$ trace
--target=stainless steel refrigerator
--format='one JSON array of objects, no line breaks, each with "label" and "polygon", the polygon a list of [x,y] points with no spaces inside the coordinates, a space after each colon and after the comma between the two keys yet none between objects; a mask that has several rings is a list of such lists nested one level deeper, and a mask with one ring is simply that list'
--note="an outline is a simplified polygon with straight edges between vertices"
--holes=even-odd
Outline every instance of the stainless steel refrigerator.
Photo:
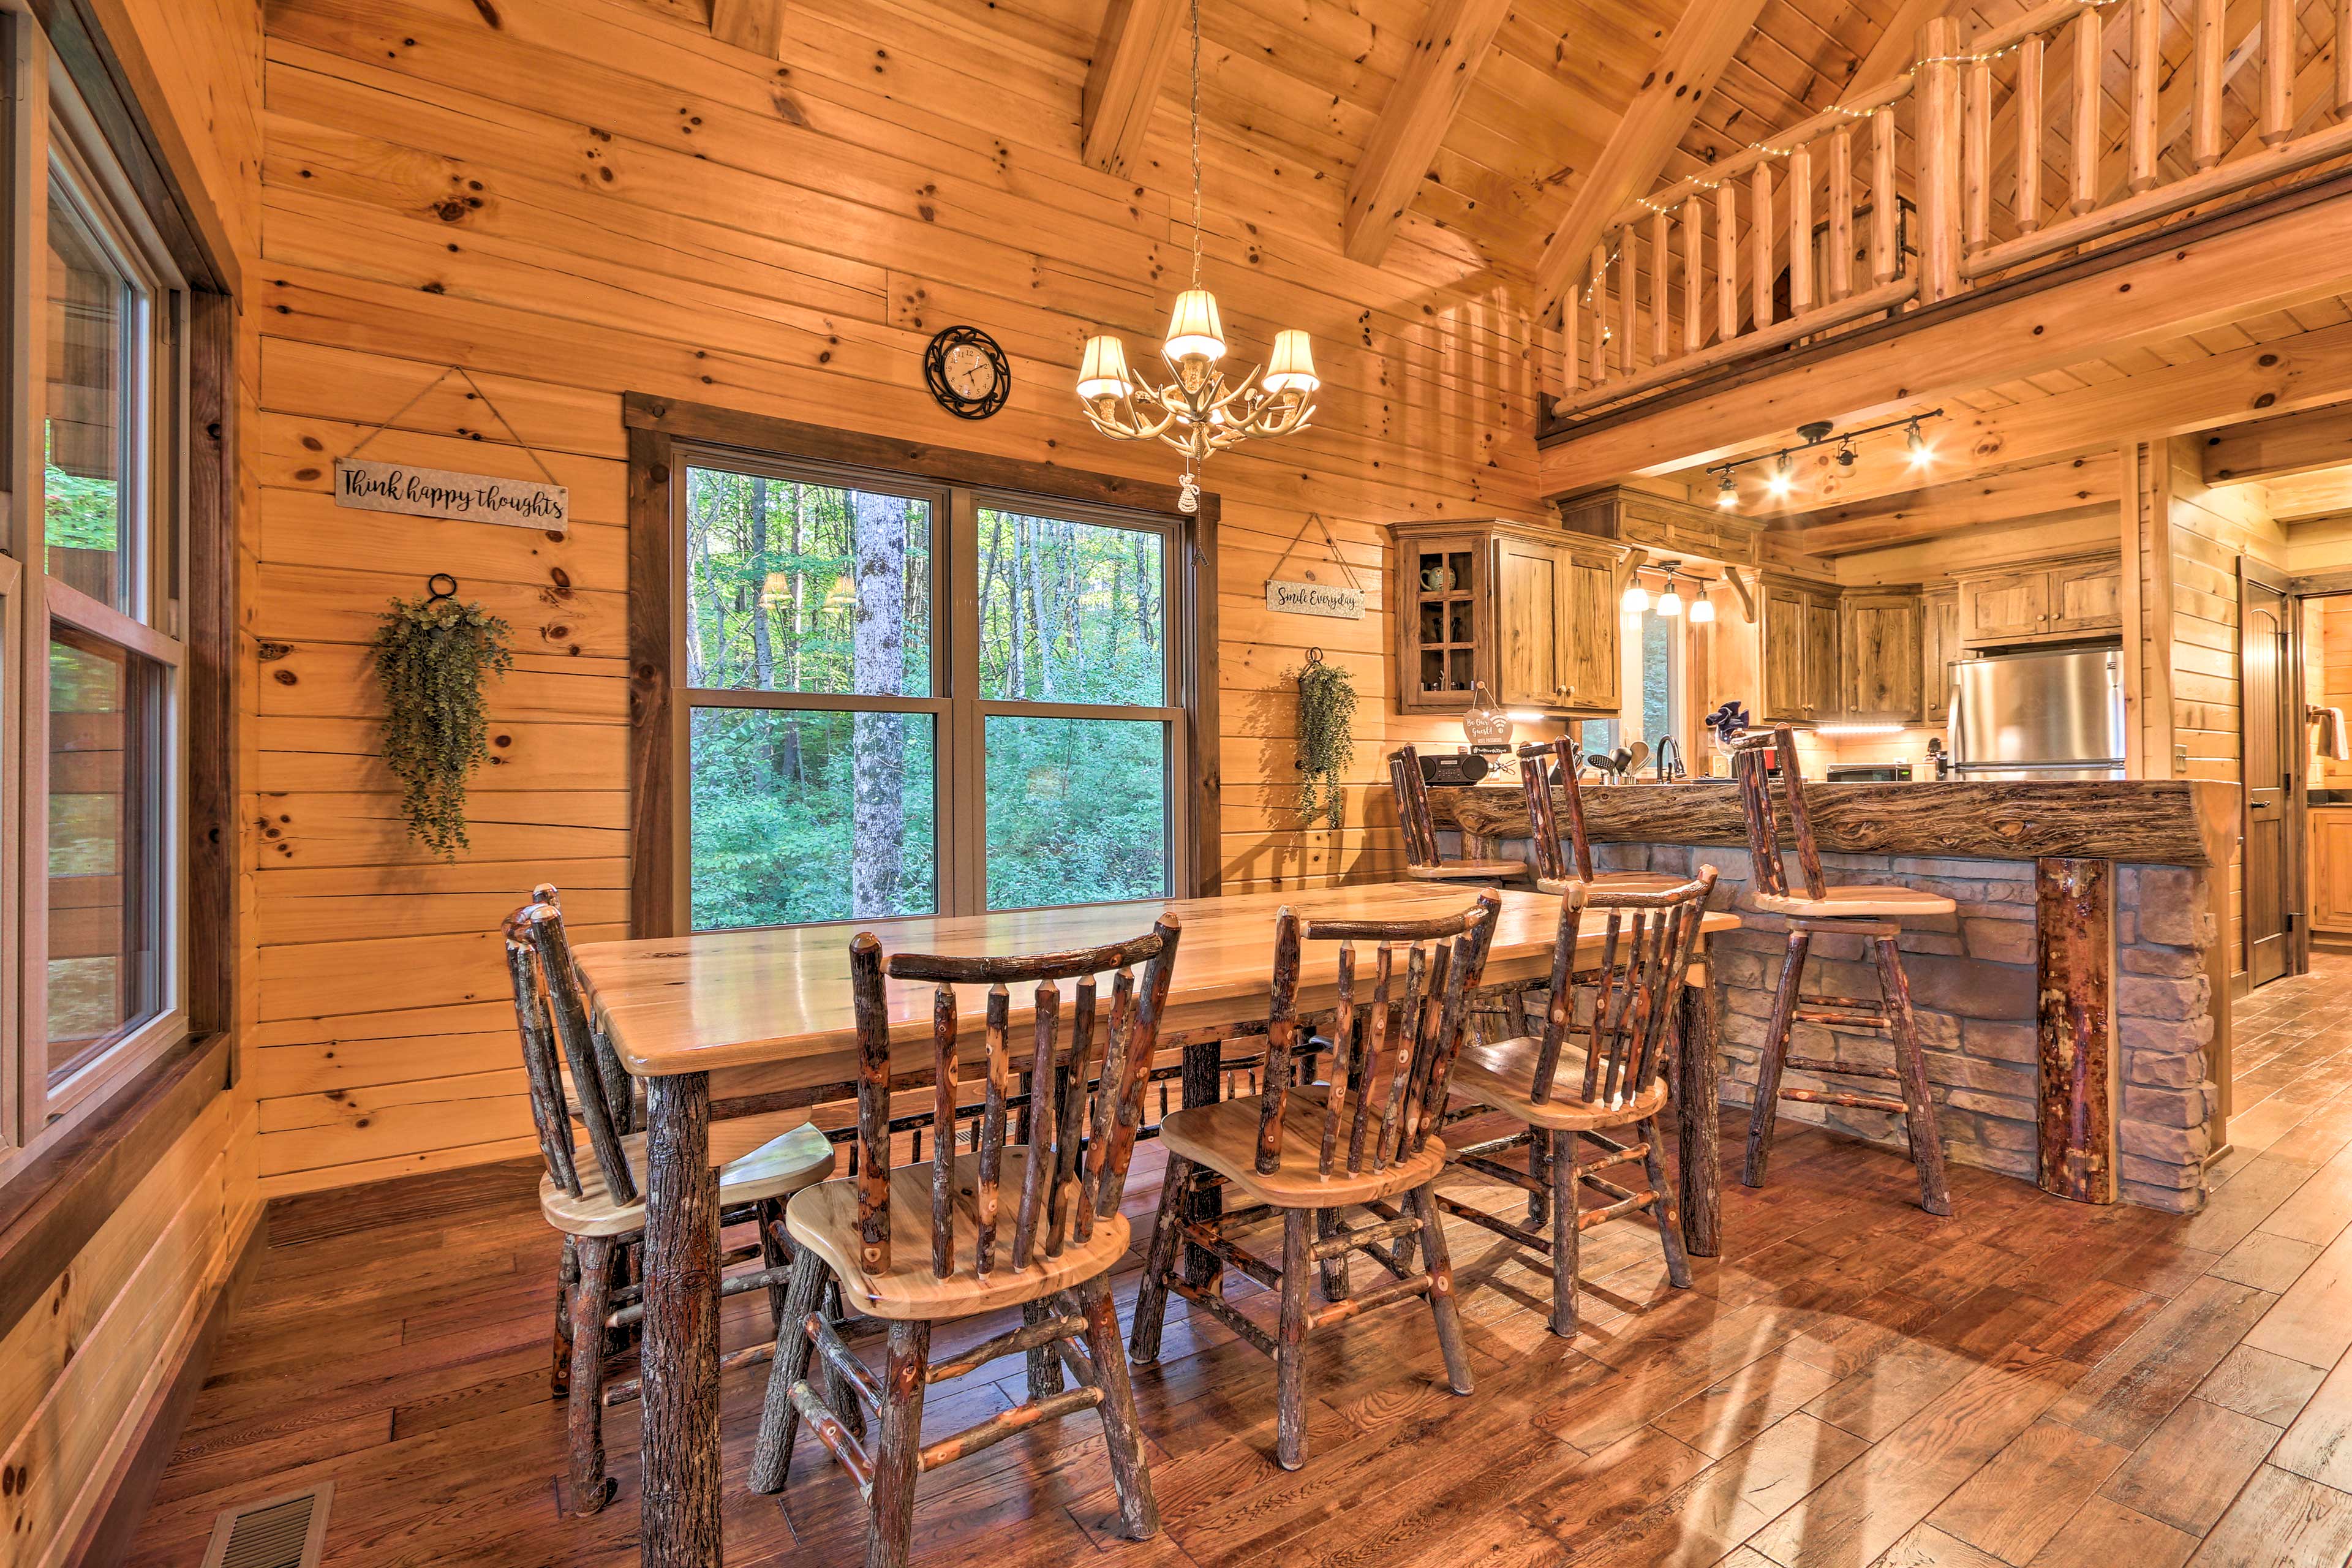
[{"label": "stainless steel refrigerator", "polygon": [[2124,707],[2120,649],[2111,646],[2020,652],[1958,661],[1952,666],[1954,687],[1948,722],[1954,778],[1973,781],[2016,779],[2119,778],[2124,776]]}]

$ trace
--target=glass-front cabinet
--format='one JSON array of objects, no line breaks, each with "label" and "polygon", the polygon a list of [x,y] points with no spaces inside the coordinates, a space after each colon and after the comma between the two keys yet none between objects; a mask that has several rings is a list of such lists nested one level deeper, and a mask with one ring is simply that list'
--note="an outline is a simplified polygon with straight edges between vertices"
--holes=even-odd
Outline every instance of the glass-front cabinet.
[{"label": "glass-front cabinet", "polygon": [[1484,680],[1505,707],[1563,714],[1613,713],[1618,706],[1618,620],[1614,612],[1615,577],[1621,552],[1613,546],[1576,540],[1559,530],[1497,520],[1473,523],[1395,525],[1396,688],[1401,711],[1458,712],[1471,705],[1475,685]]}]

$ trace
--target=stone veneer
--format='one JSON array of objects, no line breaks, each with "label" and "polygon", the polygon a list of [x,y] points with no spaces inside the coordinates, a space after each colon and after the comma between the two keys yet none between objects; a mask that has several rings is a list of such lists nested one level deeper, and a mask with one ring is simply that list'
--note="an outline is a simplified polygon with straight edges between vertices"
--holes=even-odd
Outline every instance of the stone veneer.
[{"label": "stone veneer", "polygon": [[[1832,882],[1891,881],[1954,899],[1955,915],[1906,921],[1900,944],[1948,1158],[2033,1181],[2036,1174],[2036,910],[2032,862],[1824,853],[1822,862]],[[2215,937],[2205,872],[2179,867],[2116,866],[2116,1034],[2121,1063],[2120,1189],[2123,1201],[2182,1213],[2202,1207],[2212,1089],[2203,1052],[2215,1029],[2206,954]],[[1749,1105],[1771,1000],[1785,952],[1786,919],[1754,908],[1748,852],[1726,847],[1594,845],[1596,870],[1644,869],[1683,874],[1706,862],[1721,873],[1716,905],[1739,913],[1743,928],[1713,939],[1726,1104]],[[1879,982],[1858,937],[1816,936],[1806,990],[1875,999]],[[1906,1146],[1900,1119],[1884,1112],[1784,1100],[1779,1113],[1896,1148]],[[1792,1033],[1791,1053],[1887,1066],[1891,1047],[1883,1036],[1801,1023]],[[1785,1087],[1823,1088],[1815,1076],[1788,1070]],[[1524,858],[1525,841],[1492,843],[1489,853]]]}]

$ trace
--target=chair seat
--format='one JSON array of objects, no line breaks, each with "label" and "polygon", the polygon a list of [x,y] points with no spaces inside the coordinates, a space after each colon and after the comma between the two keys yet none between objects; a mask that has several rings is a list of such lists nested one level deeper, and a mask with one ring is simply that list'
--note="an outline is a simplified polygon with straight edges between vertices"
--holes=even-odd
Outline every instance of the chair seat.
[{"label": "chair seat", "polygon": [[[1629,892],[1662,892],[1685,885],[1691,879],[1662,873],[1629,870],[1600,873],[1586,886],[1593,892],[1624,893]],[[1534,881],[1538,892],[1553,895],[1564,895],[1570,889],[1580,885],[1579,879],[1554,879],[1538,877]]]},{"label": "chair seat", "polygon": [[1107,1272],[1118,1264],[1129,1246],[1129,1226],[1120,1214],[1097,1218],[1087,1242],[1067,1241],[1059,1256],[1047,1258],[1042,1226],[1030,1267],[1015,1271],[1010,1261],[1028,1151],[1019,1144],[1003,1149],[992,1271],[984,1279],[974,1275],[978,1227],[973,1205],[978,1156],[968,1153],[956,1157],[953,1215],[953,1273],[945,1279],[934,1276],[931,1260],[932,1167],[929,1162],[895,1168],[889,1182],[890,1261],[886,1271],[868,1275],[859,1265],[856,1181],[851,1178],[826,1182],[796,1194],[785,1212],[792,1238],[822,1257],[838,1278],[847,1307],[880,1319],[938,1321],[960,1318],[1038,1300]]},{"label": "chair seat", "polygon": [[1581,1097],[1587,1053],[1572,1045],[1564,1045],[1554,1072],[1552,1096],[1539,1104],[1531,1097],[1541,1041],[1530,1036],[1489,1043],[1465,1042],[1450,1084],[1452,1093],[1533,1125],[1559,1131],[1593,1131],[1643,1121],[1658,1113],[1665,1104],[1667,1091],[1661,1075],[1643,1092],[1613,1103],[1586,1100]]},{"label": "chair seat", "polygon": [[1753,900],[1759,910],[1794,917],[1822,919],[1895,919],[1952,914],[1958,907],[1952,899],[1894,884],[1829,887],[1821,900],[1797,895],[1754,894]]},{"label": "chair seat", "polygon": [[[1319,1085],[1291,1089],[1284,1115],[1281,1162],[1274,1173],[1258,1172],[1255,1158],[1263,1095],[1239,1097],[1170,1113],[1161,1122],[1161,1139],[1168,1151],[1213,1170],[1251,1199],[1278,1208],[1324,1208],[1365,1203],[1423,1186],[1443,1168],[1445,1152],[1440,1139],[1431,1136],[1419,1152],[1391,1163],[1385,1170],[1348,1173],[1344,1150],[1354,1125],[1355,1104],[1343,1108],[1333,1175],[1324,1176],[1318,1170],[1325,1112],[1324,1090]],[[1370,1165],[1377,1131],[1367,1128],[1365,1164]]]},{"label": "chair seat", "polygon": [[1505,859],[1462,859],[1442,861],[1434,865],[1409,865],[1403,868],[1408,878],[1429,880],[1508,879],[1526,875],[1528,868],[1525,862]]},{"label": "chair seat", "polygon": [[[793,1110],[712,1121],[709,1139],[712,1161],[719,1168],[722,1206],[787,1196],[824,1180],[832,1171],[835,1152],[824,1133],[809,1123],[805,1110]],[[583,1191],[576,1198],[557,1186],[551,1177],[542,1176],[540,1191],[542,1214],[554,1229],[576,1236],[607,1237],[635,1234],[646,1225],[646,1133],[625,1136],[622,1146],[641,1196],[637,1204],[621,1205],[612,1200],[602,1170],[583,1135],[576,1139],[574,1164]]]}]

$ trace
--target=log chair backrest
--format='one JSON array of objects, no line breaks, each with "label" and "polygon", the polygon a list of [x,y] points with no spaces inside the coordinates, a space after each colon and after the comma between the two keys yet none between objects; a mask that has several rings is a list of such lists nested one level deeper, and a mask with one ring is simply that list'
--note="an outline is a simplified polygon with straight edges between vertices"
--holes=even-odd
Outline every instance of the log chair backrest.
[{"label": "log chair backrest", "polygon": [[1825,896],[1826,884],[1805,801],[1793,731],[1785,724],[1768,731],[1750,731],[1731,742],[1743,816],[1746,822],[1758,891],[1785,897],[1792,891],[1780,849],[1769,770],[1777,762],[1796,842],[1804,896],[1818,900]]},{"label": "log chair backrest", "polygon": [[[1090,1238],[1097,1218],[1115,1213],[1122,1198],[1178,947],[1180,920],[1171,910],[1140,937],[1085,950],[1002,958],[895,952],[886,960],[877,937],[861,932],[849,945],[859,1056],[857,1195],[862,1266],[871,1274],[887,1270],[891,1257],[889,1018],[885,978],[933,984],[933,1137],[929,1256],[933,1277],[950,1279],[961,1265],[984,1279],[997,1268],[1000,1190],[1013,1058],[1010,985],[1034,983],[1031,1062],[1028,1152],[1005,1260],[1015,1272]],[[955,1257],[958,985],[985,984],[985,1092],[971,1143],[971,1202],[977,1240],[972,1258]],[[1076,979],[1065,1051],[1060,981]],[[1112,973],[1107,1020],[1098,1003],[1097,974]]]},{"label": "log chair backrest", "polygon": [[[1273,986],[1255,1168],[1268,1173],[1280,1167],[1293,1054],[1302,1040],[1297,1002],[1305,942],[1333,941],[1339,944],[1337,1004],[1329,1032],[1332,1052],[1318,1155],[1318,1174],[1358,1173],[1419,1152],[1444,1107],[1451,1074],[1468,1026],[1468,995],[1480,985],[1500,903],[1500,892],[1491,888],[1465,908],[1438,916],[1392,921],[1303,921],[1287,906],[1278,912]],[[1359,941],[1378,943],[1368,993],[1354,946]]]},{"label": "log chair backrest", "polygon": [[554,885],[542,883],[533,889],[532,901],[505,919],[502,928],[535,1128],[551,1179],[570,1195],[581,1196],[567,1097],[558,1064],[559,1047],[581,1100],[580,1118],[613,1200],[632,1205],[639,1195],[620,1141],[634,1130],[634,1087],[604,1032],[594,1027],[582,996]]},{"label": "log chair backrest", "polygon": [[1434,868],[1442,863],[1424,781],[1415,747],[1406,745],[1389,754],[1388,761],[1408,863],[1416,868]]},{"label": "log chair backrest", "polygon": [[[1591,1103],[1619,1105],[1640,1095],[1664,1068],[1665,1038],[1675,1020],[1704,916],[1718,876],[1717,867],[1702,866],[1696,879],[1673,889],[1651,892],[1615,891],[1573,884],[1564,896],[1550,984],[1551,1000],[1538,1055],[1530,1097],[1538,1104],[1550,1100],[1560,1056],[1571,1038],[1582,1035],[1586,1058],[1580,1098]],[[1601,958],[1597,968],[1583,967],[1575,957],[1584,917],[1596,912],[1607,914]],[[1591,1015],[1586,1026],[1575,1024],[1575,984],[1590,986]]]},{"label": "log chair backrest", "polygon": [[[1518,749],[1522,786],[1529,813],[1536,876],[1549,881],[1592,880],[1594,874],[1578,778],[1583,764],[1580,721],[1570,721],[1567,736],[1551,742],[1523,744]],[[1549,770],[1558,763],[1568,806],[1568,849],[1563,850],[1559,819],[1549,781]]]}]

